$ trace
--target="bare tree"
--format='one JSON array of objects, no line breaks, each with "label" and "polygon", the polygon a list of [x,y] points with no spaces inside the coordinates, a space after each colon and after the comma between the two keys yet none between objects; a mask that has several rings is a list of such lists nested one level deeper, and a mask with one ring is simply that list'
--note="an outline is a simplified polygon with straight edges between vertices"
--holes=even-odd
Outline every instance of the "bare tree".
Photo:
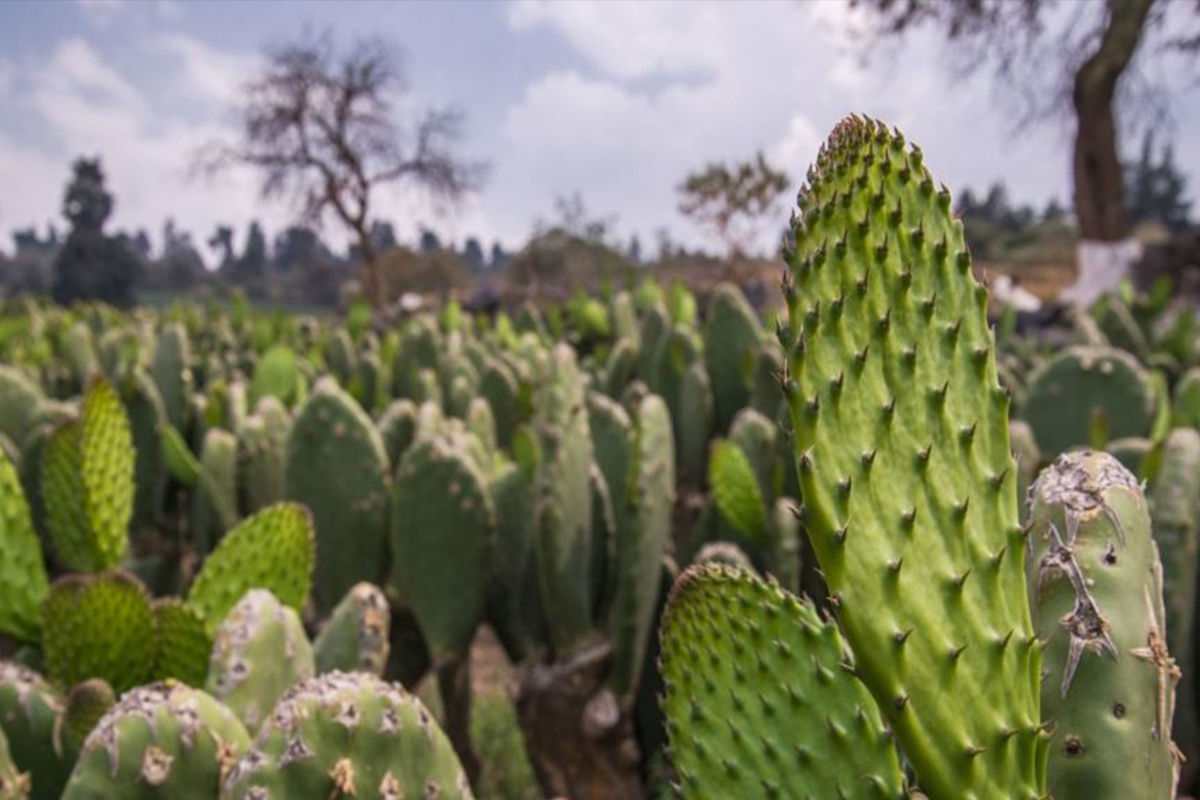
[{"label": "bare tree", "polygon": [[785,174],[774,169],[760,151],[753,160],[731,165],[711,163],[704,170],[687,176],[678,188],[680,199],[679,211],[712,231],[726,247],[729,255],[734,258],[743,252],[752,233],[748,229],[757,219],[771,213],[781,193],[787,189],[789,182]]},{"label": "bare tree", "polygon": [[237,108],[242,133],[235,142],[210,142],[197,157],[197,167],[209,173],[242,164],[257,168],[262,176],[261,191],[264,198],[292,198],[306,221],[316,224],[331,215],[355,237],[363,263],[365,293],[377,309],[387,301],[387,291],[371,231],[373,204],[380,186],[403,181],[425,189],[440,201],[455,202],[481,185],[486,166],[462,158],[455,152],[461,133],[462,115],[454,109],[429,109],[402,123],[396,119],[397,106],[407,89],[398,52],[383,40],[370,37],[339,53],[327,33],[270,49],[263,71],[245,85]]},{"label": "bare tree", "polygon": [[1045,117],[1058,109],[1069,108],[1075,120],[1073,155],[1074,206],[1083,240],[1113,242],[1127,236],[1118,141],[1118,107],[1153,96],[1152,86],[1137,82],[1137,58],[1169,52],[1194,54],[1200,46],[1200,37],[1165,30],[1186,15],[1200,21],[1200,4],[1171,3],[1166,0],[1104,0],[1098,3],[1057,0],[853,0],[876,11],[885,33],[900,34],[927,23],[942,27],[949,41],[961,49],[966,67],[993,65],[1003,85],[1015,90],[1023,108],[1019,118],[1024,124]]}]

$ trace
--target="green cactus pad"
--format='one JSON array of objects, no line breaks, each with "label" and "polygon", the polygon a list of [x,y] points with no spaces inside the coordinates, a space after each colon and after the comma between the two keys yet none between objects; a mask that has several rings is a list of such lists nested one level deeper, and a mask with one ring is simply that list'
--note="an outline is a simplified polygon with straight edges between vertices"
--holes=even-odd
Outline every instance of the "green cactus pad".
[{"label": "green cactus pad", "polygon": [[275,396],[266,396],[259,401],[253,414],[247,418],[238,440],[238,456],[237,477],[240,506],[246,513],[253,513],[283,499],[285,492],[286,451],[292,423],[290,414]]},{"label": "green cactus pad", "polygon": [[717,541],[704,544],[697,552],[693,560],[694,565],[713,563],[739,568],[751,574],[755,572],[751,561],[744,551],[735,544],[728,542]]},{"label": "green cactus pad", "polygon": [[666,688],[664,708],[681,800],[771,800],[781,798],[897,799],[906,796],[896,751],[872,697],[846,667],[850,657],[835,625],[824,622],[810,604],[737,568],[711,563],[690,567],[674,585],[661,628],[662,670]]},{"label": "green cactus pad", "polygon": [[296,611],[280,603],[268,590],[250,590],[227,615],[216,631],[205,689],[234,712],[252,734],[263,724],[278,700],[290,688],[315,675],[313,651]]},{"label": "green cactus pad", "polygon": [[20,446],[28,435],[35,427],[44,399],[43,391],[26,374],[12,366],[0,364],[0,433],[8,437],[11,441]]},{"label": "green cactus pad", "polygon": [[162,598],[154,601],[153,606],[156,622],[157,648],[153,679],[160,680],[172,678],[194,687],[202,687],[205,682],[213,643],[204,619],[199,611],[186,602],[177,598]]},{"label": "green cactus pad", "polygon": [[312,518],[304,507],[294,503],[278,503],[248,518],[231,530],[205,561],[189,592],[189,603],[196,608],[211,628],[215,628],[248,590],[256,588],[267,589],[286,605],[298,611],[302,610],[311,587],[315,547]]},{"label": "green cactus pad", "polygon": [[419,439],[405,454],[397,468],[392,505],[392,586],[417,617],[437,665],[464,657],[483,615],[487,587],[488,555],[496,517],[485,479],[468,455],[466,435]]},{"label": "green cactus pad", "polygon": [[177,429],[170,425],[164,425],[160,430],[160,444],[165,465],[173,478],[188,487],[194,487],[199,480],[202,467]]},{"label": "green cactus pad", "polygon": [[256,403],[264,397],[273,396],[286,406],[290,406],[296,397],[300,376],[295,353],[288,346],[276,345],[266,351],[259,359],[255,367],[250,393],[252,401]]},{"label": "green cactus pad", "polygon": [[1042,698],[1045,719],[1053,723],[1048,772],[1051,796],[1062,798],[1171,800],[1174,796],[1179,761],[1169,735],[1179,671],[1167,649],[1160,560],[1151,532],[1146,504],[1137,479],[1106,452],[1082,451],[1061,455],[1033,485],[1028,585],[1038,636],[1046,641]]},{"label": "green cactus pad", "polygon": [[714,442],[711,452],[709,464],[709,481],[715,504],[722,517],[739,533],[751,542],[764,544],[767,534],[767,524],[765,502],[757,477],[747,457],[737,445],[727,439]]},{"label": "green cactus pad", "polygon": [[931,800],[1040,798],[1046,742],[1039,733],[1039,661],[1025,591],[1015,469],[1008,438],[1008,397],[997,382],[993,338],[987,326],[985,289],[974,281],[960,223],[951,216],[949,192],[936,189],[918,150],[880,124],[853,116],[839,124],[822,150],[801,198],[784,286],[790,324],[778,332],[788,357],[784,387],[794,433],[794,451],[806,515],[804,522],[863,682],[876,698]]},{"label": "green cactus pad", "polygon": [[29,800],[31,788],[31,779],[29,775],[18,770],[12,759],[7,739],[2,730],[0,730],[0,800]]},{"label": "green cactus pad", "polygon": [[25,641],[37,642],[41,628],[41,606],[49,586],[40,543],[34,528],[29,507],[22,489],[16,467],[5,453],[0,452],[0,552],[3,556],[0,560],[0,632]]},{"label": "green cactus pad", "polygon": [[72,686],[93,676],[103,678],[119,693],[150,680],[156,657],[155,622],[150,599],[144,587],[132,576],[121,571],[97,574],[68,576],[57,580],[51,587],[43,606],[43,628],[42,647],[49,677],[64,686]]},{"label": "green cactus pad", "polygon": [[1200,367],[1193,367],[1185,372],[1176,383],[1173,395],[1171,419],[1173,425],[1200,428]]},{"label": "green cactus pad", "polygon": [[447,738],[422,703],[395,684],[386,683],[370,675],[333,672],[297,686],[285,696],[244,757],[230,772],[221,795],[222,800],[300,800],[304,798],[330,798],[334,800],[396,800],[400,798],[436,798],[440,800],[471,800],[473,796],[462,769]]},{"label": "green cactus pad", "polygon": [[156,386],[145,370],[138,368],[122,384],[122,398],[128,413],[133,446],[136,454],[135,467],[135,495],[133,515],[134,527],[152,524],[164,505],[168,474],[159,438],[166,419],[166,411]]},{"label": "green cactus pad", "polygon": [[417,409],[411,400],[399,399],[390,404],[378,422],[378,427],[388,458],[388,463],[394,468],[399,462],[405,450],[411,445],[417,434]]},{"label": "green cactus pad", "polygon": [[319,553],[313,599],[319,615],[328,614],[351,588],[360,581],[378,582],[384,571],[388,520],[389,468],[383,442],[373,423],[354,400],[330,379],[322,379],[297,413],[288,445],[285,485],[287,498],[306,504],[313,514]]},{"label": "green cactus pad", "polygon": [[1154,422],[1157,405],[1154,386],[1145,370],[1133,356],[1121,350],[1102,347],[1075,346],[1058,353],[1030,376],[1021,416],[1032,428],[1039,446],[1049,459],[1070,448],[1090,444],[1092,427],[1102,420],[1110,439],[1148,435]]},{"label": "green cactus pad", "polygon": [[61,424],[53,431],[42,452],[41,489],[47,528],[59,559],[70,568],[79,571],[89,571],[98,567],[98,556],[94,551],[85,506],[85,490],[80,469],[82,442],[82,427],[78,420],[72,420]]},{"label": "green cactus pad", "polygon": [[[534,497],[529,472],[515,465],[509,465],[493,478],[491,488],[497,520],[494,550],[489,562],[487,613],[510,659],[515,663],[522,661],[543,644],[545,623],[536,578],[534,556]],[[533,437],[518,433],[514,441],[531,442]]]},{"label": "green cactus pad", "polygon": [[708,374],[703,363],[697,361],[690,366],[683,380],[675,423],[675,438],[677,445],[677,471],[682,484],[698,488],[705,474],[705,462],[710,435],[714,424],[713,394]]},{"label": "green cactus pad", "polygon": [[356,585],[338,605],[319,633],[313,645],[317,673],[322,674],[338,670],[346,672],[364,672],[381,677],[386,667],[390,648],[389,636],[391,617],[390,608],[382,590],[374,585],[365,582]]},{"label": "green cactus pad", "polygon": [[72,688],[67,697],[63,720],[64,733],[73,749],[80,750],[87,737],[103,717],[117,702],[117,697],[111,686],[102,678],[94,678],[85,681]]},{"label": "green cactus pad", "polygon": [[191,355],[190,343],[185,329],[176,322],[164,327],[158,335],[151,369],[151,373],[161,395],[169,422],[177,430],[186,430],[188,419],[188,399],[191,393],[193,380],[190,367]]},{"label": "green cactus pad", "polygon": [[757,349],[763,337],[763,331],[757,316],[739,289],[731,284],[721,284],[712,295],[703,328],[704,356],[713,391],[717,430],[725,430],[739,410],[746,405],[750,398],[752,368]]},{"label": "green cactus pad", "polygon": [[61,800],[211,800],[217,796],[222,778],[249,746],[249,735],[228,709],[201,691],[170,680],[131,690],[102,718],[86,741]]},{"label": "green cactus pad", "polygon": [[233,434],[222,428],[213,427],[206,431],[200,457],[200,471],[196,489],[193,493],[190,515],[191,536],[197,551],[202,555],[207,555],[231,527],[237,524],[238,516],[237,487],[238,440]]},{"label": "green cactus pad", "polygon": [[59,692],[37,673],[16,664],[0,661],[0,728],[7,737],[12,758],[17,768],[30,776],[32,800],[58,800],[75,759],[75,751],[63,737],[61,720],[65,709],[65,701]]}]

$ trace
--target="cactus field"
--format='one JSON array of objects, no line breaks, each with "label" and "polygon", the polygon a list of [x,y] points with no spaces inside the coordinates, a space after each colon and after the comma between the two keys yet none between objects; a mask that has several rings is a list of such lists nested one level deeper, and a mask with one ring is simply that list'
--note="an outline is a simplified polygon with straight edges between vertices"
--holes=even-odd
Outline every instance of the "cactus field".
[{"label": "cactus field", "polygon": [[413,314],[308,316],[252,306],[243,299],[129,309],[17,299],[0,303],[0,800],[550,800],[888,800],[1168,800],[1200,789],[1200,702],[1195,685],[1200,519],[1200,335],[1193,310],[1162,291],[1113,293],[1044,334],[1018,330],[1014,314],[991,304],[945,189],[899,130],[857,115],[840,122],[813,160],[781,249],[782,305],[757,309],[733,282],[702,293],[639,274],[591,296],[475,315],[454,302]]}]

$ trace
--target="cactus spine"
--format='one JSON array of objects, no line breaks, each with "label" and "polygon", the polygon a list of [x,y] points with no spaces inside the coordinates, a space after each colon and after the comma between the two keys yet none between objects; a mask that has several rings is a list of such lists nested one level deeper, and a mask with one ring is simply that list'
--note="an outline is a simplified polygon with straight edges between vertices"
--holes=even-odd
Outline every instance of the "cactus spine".
[{"label": "cactus spine", "polygon": [[1032,524],[1027,561],[1029,593],[1039,636],[1046,641],[1042,698],[1046,719],[1053,722],[1048,787],[1055,798],[1139,798],[1166,800],[1174,797],[1179,759],[1170,736],[1178,670],[1167,649],[1162,590],[1162,569],[1139,482],[1113,457],[1103,452],[1082,451],[1064,454],[1040,475],[1032,489]]}]

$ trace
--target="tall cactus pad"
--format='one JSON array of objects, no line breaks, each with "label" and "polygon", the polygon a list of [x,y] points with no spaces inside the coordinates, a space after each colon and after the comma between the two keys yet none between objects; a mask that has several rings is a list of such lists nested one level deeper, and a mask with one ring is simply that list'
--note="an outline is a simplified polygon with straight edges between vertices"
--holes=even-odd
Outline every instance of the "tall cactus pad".
[{"label": "tall cactus pad", "polygon": [[719,440],[713,444],[709,464],[709,482],[715,504],[722,517],[740,534],[756,544],[766,544],[767,524],[765,501],[755,472],[743,451],[731,441]]},{"label": "tall cactus pad", "polygon": [[62,735],[61,722],[66,703],[61,694],[37,673],[12,663],[0,662],[0,728],[8,739],[11,754],[17,768],[31,777],[32,800],[58,800],[75,759],[75,752]]},{"label": "tall cactus pad", "polygon": [[973,280],[960,224],[951,217],[949,192],[936,190],[917,150],[876,122],[851,117],[837,126],[799,198],[801,207],[784,288],[791,324],[779,333],[788,357],[785,384],[808,530],[862,680],[876,697],[931,800],[1040,798],[1045,742],[1039,740],[1039,659],[1028,611],[1017,510],[1015,463],[1009,450],[1007,394],[998,385],[992,336],[986,325],[986,291]]},{"label": "tall cactus pad", "polygon": [[873,698],[846,668],[849,656],[835,625],[824,623],[812,605],[739,569],[711,563],[691,567],[675,583],[661,629],[663,678],[666,684],[665,712],[673,762],[678,773],[682,800],[805,798],[883,799],[904,797],[904,786],[897,755]]},{"label": "tall cactus pad", "polygon": [[254,413],[246,419],[238,440],[238,457],[237,476],[240,506],[247,513],[253,513],[283,499],[285,491],[286,450],[292,424],[291,416],[277,398],[270,396],[262,399],[257,405]]},{"label": "tall cactus pad", "polygon": [[104,678],[119,693],[148,681],[151,676],[156,658],[155,622],[150,600],[145,588],[133,577],[122,572],[62,577],[52,585],[43,607],[43,628],[42,647],[49,677],[67,687],[93,677]]},{"label": "tall cactus pad", "polygon": [[67,698],[63,719],[64,735],[75,750],[81,750],[87,737],[103,717],[117,702],[116,694],[107,682],[99,678],[94,678],[83,682],[72,688]]},{"label": "tall cactus pad", "polygon": [[61,800],[211,800],[217,796],[221,779],[250,744],[248,734],[230,711],[205,693],[171,680],[131,690],[103,717],[87,739]]},{"label": "tall cactus pad", "polygon": [[170,424],[178,430],[186,430],[188,418],[188,398],[192,390],[191,349],[187,334],[182,325],[174,323],[165,327],[158,335],[151,370],[153,378],[159,389]]},{"label": "tall cactus pad", "polygon": [[197,487],[192,496],[192,505],[190,515],[191,535],[197,551],[202,555],[209,553],[229,529],[236,524],[238,517],[237,489],[238,441],[234,434],[222,428],[210,428],[205,434],[200,460],[200,470]]},{"label": "tall cactus pad", "polygon": [[661,564],[669,544],[674,496],[674,451],[669,412],[664,401],[656,395],[649,395],[641,401],[636,414],[629,517],[627,529],[618,532],[616,585],[613,612],[613,665],[610,681],[617,692],[629,700],[636,692],[657,604],[662,573]]},{"label": "tall cactus pad", "polygon": [[189,593],[189,601],[202,615],[210,627],[218,625],[229,611],[251,588],[267,589],[286,605],[298,611],[302,610],[311,587],[314,557],[314,536],[311,516],[304,507],[293,503],[278,503],[245,520],[226,536],[204,563]]},{"label": "tall cactus pad", "polygon": [[44,399],[41,389],[21,371],[11,366],[0,364],[0,432],[16,444],[21,445],[28,434],[34,430]]},{"label": "tall cactus pad", "polygon": [[41,627],[41,605],[48,590],[48,581],[39,540],[34,528],[29,507],[22,489],[16,468],[6,453],[0,450],[0,551],[3,555],[0,559],[0,632],[30,642],[37,641]]},{"label": "tall cactus pad", "polygon": [[278,700],[293,686],[315,675],[313,652],[298,615],[292,609],[282,605],[268,590],[252,590],[242,598],[217,629],[205,689],[233,711],[251,733],[256,732],[265,721]]},{"label": "tall cactus pad", "polygon": [[48,523],[56,549],[65,563],[77,572],[101,570],[118,564],[128,547],[128,526],[133,511],[135,458],[129,421],[118,396],[108,383],[101,380],[93,384],[84,401],[80,421],[64,424],[54,433],[44,457],[42,483]]},{"label": "tall cactus pad", "polygon": [[1067,349],[1051,358],[1030,377],[1021,416],[1032,426],[1039,447],[1050,458],[1070,448],[1087,445],[1094,425],[1102,418],[1110,439],[1148,435],[1156,414],[1156,392],[1148,374],[1133,356],[1121,350],[1106,347],[1076,346]]},{"label": "tall cactus pad", "polygon": [[194,687],[202,687],[205,681],[213,643],[204,619],[198,610],[186,602],[177,598],[162,598],[154,602],[157,642],[157,653],[154,670],[154,680],[175,679]]},{"label": "tall cactus pad", "polygon": [[12,759],[7,739],[2,730],[0,730],[0,800],[26,800],[30,797],[31,779],[29,775],[18,770]]},{"label": "tall cactus pad", "polygon": [[739,409],[745,406],[750,399],[751,369],[763,336],[761,325],[755,313],[739,289],[731,284],[723,284],[717,288],[710,302],[703,332],[705,361],[711,382],[718,430],[725,430]]},{"label": "tall cactus pad", "polygon": [[221,800],[286,800],[290,798],[331,798],[335,800],[396,800],[400,798],[435,798],[439,800],[473,800],[470,787],[449,741],[420,701],[395,684],[386,683],[371,675],[333,672],[295,687],[280,703],[250,749],[229,774]]},{"label": "tall cactus pad", "polygon": [[1170,733],[1178,670],[1166,647],[1160,558],[1152,537],[1146,504],[1137,480],[1108,453],[1081,451],[1062,455],[1040,475],[1032,490],[1032,527],[1027,564],[1030,594],[1038,636],[1046,641],[1042,699],[1045,718],[1053,723],[1048,785],[1052,796],[1063,798],[1138,798],[1165,800],[1174,797],[1178,764]]},{"label": "tall cactus pad", "polygon": [[387,599],[379,587],[365,582],[356,585],[338,605],[321,630],[314,643],[315,666],[319,675],[337,670],[349,672],[357,671],[382,676],[387,664],[390,646],[389,635],[391,616]]},{"label": "tall cactus pad", "polygon": [[381,578],[385,559],[388,518],[388,462],[383,442],[368,415],[331,379],[321,379],[298,413],[288,446],[285,484],[288,498],[307,504],[314,518],[319,554],[313,598],[319,614],[327,614],[356,583],[364,580],[376,582]]},{"label": "tall cactus pad", "polygon": [[450,435],[418,440],[404,455],[397,469],[392,506],[392,584],[407,607],[415,614],[437,664],[464,657],[485,610],[489,549],[496,516],[485,478],[469,458],[467,435]]}]

